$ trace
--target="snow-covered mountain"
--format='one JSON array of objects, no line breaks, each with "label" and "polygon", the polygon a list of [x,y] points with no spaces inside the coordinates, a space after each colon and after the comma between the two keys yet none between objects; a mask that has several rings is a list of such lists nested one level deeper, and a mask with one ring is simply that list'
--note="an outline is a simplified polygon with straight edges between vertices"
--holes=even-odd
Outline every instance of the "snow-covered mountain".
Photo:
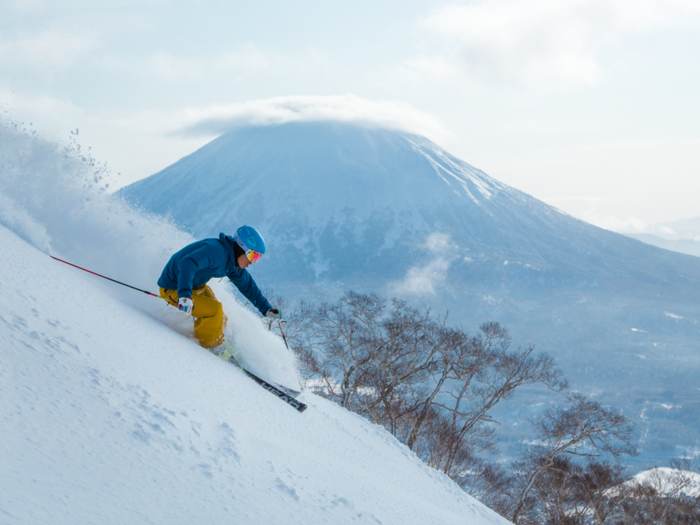
[{"label": "snow-covered mountain", "polygon": [[[303,524],[315,523],[454,524],[496,525],[508,522],[470,497],[443,475],[429,468],[381,428],[307,392],[301,398],[310,406],[302,415],[265,391],[235,368],[205,351],[191,341],[191,319],[155,299],[90,275],[48,258],[48,252],[150,291],[170,253],[191,238],[160,219],[133,212],[105,194],[88,158],[85,162],[36,137],[0,125],[0,286],[4,303],[0,317],[0,522],[7,525],[120,523]],[[235,339],[250,364],[273,376],[276,352],[286,352],[283,343],[240,305],[225,284],[211,283],[231,318],[226,335]]]},{"label": "snow-covered mountain", "polygon": [[[531,342],[554,355],[576,387],[620,407],[640,425],[642,461],[655,462],[700,450],[700,404],[696,389],[700,365],[700,259],[663,250],[580,221],[492,178],[422,137],[398,131],[337,122],[299,122],[236,129],[158,173],[121,190],[120,194],[147,210],[174,219],[196,237],[214,236],[245,223],[255,225],[267,239],[270,253],[255,269],[256,279],[292,299],[332,299],[338,292],[350,289],[396,295],[440,311],[449,308],[452,322],[471,327],[488,320],[498,320],[511,329],[516,345]],[[517,418],[527,418],[541,398],[522,398]],[[504,440],[516,443],[524,439],[522,427],[503,426]]]}]

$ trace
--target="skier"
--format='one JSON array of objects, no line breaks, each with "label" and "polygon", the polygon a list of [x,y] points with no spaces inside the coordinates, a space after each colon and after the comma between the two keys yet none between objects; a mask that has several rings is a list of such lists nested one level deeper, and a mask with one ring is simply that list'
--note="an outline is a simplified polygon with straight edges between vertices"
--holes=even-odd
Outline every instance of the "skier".
[{"label": "skier", "polygon": [[265,242],[259,233],[252,227],[243,225],[233,237],[220,233],[219,238],[209,238],[192,243],[174,254],[167,263],[158,281],[161,296],[174,304],[178,304],[178,309],[194,317],[194,335],[199,344],[207,349],[214,349],[224,343],[224,330],[227,320],[222,307],[207,283],[212,277],[228,277],[239,290],[265,317],[279,320],[283,314],[277,309],[272,307],[246,269],[251,264],[259,261],[265,252]]}]

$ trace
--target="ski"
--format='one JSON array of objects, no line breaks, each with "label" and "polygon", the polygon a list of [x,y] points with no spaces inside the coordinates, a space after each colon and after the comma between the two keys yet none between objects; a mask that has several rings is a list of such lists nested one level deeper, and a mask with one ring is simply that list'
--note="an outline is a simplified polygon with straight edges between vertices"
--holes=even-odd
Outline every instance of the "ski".
[{"label": "ski", "polygon": [[272,384],[274,386],[285,393],[294,398],[297,398],[301,393],[301,392],[287,387],[275,382],[268,381],[268,383]]},{"label": "ski", "polygon": [[241,369],[245,374],[256,382],[263,388],[288,404],[299,412],[303,412],[307,409],[307,405],[297,400],[293,394],[299,395],[300,393],[282,386],[280,385],[274,385],[269,382],[264,380],[251,372],[240,366],[233,356],[229,355],[227,351],[226,353],[220,356],[219,357]]},{"label": "ski", "polygon": [[[217,354],[222,360],[229,362],[233,364],[242,370],[248,372],[235,358],[232,353],[230,349],[226,349],[222,354]],[[294,398],[298,397],[301,393],[301,392],[287,387],[275,382],[269,381],[266,382],[285,393]]]},{"label": "ski", "polygon": [[250,372],[242,368],[241,369],[242,371],[266,390],[287,403],[301,413],[307,409],[307,405],[299,401],[293,397]]}]

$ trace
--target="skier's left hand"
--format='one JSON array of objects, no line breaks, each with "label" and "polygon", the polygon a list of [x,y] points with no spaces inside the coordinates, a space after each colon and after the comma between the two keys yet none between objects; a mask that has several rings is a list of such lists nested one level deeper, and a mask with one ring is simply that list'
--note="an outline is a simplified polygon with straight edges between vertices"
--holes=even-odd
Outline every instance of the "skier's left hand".
[{"label": "skier's left hand", "polygon": [[280,320],[282,318],[282,314],[281,310],[274,308],[272,308],[266,312],[265,316],[268,318],[276,320]]}]

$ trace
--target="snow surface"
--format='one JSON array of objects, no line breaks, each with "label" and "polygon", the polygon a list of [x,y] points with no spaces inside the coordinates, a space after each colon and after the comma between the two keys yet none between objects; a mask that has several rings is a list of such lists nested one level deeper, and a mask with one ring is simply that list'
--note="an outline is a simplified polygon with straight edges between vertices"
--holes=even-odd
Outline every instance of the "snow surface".
[{"label": "snow surface", "polygon": [[384,430],[313,394],[301,394],[310,408],[301,415],[245,377],[242,372],[210,354],[159,321],[119,301],[69,267],[63,267],[0,226],[2,296],[12,307],[0,314],[0,442],[0,523],[43,523],[261,523],[451,523],[494,524],[507,522],[462,492],[452,481],[426,466]]},{"label": "snow surface", "polygon": [[[191,339],[190,320],[161,301],[112,284],[50,259],[46,251],[149,290],[171,252],[191,239],[164,220],[140,214],[105,196],[99,180],[80,179],[94,167],[62,154],[48,142],[0,128],[0,236],[0,287],[5,305],[0,320],[0,524],[214,523],[279,524],[335,523],[502,524],[506,521],[466,494],[447,477],[426,466],[384,430],[326,400],[305,392],[300,398],[310,406],[302,415],[258,386],[240,371],[197,346]],[[282,342],[236,301],[229,287],[214,285],[230,316],[230,333],[253,366],[278,380],[285,371]]]},{"label": "snow surface", "polygon": [[[667,467],[658,467],[646,471],[640,472],[632,478],[634,482],[650,484],[655,487],[667,493],[676,489],[672,480],[678,476],[677,470]],[[688,485],[683,492],[687,496],[695,498],[700,497],[700,473],[686,471],[682,473],[689,481]]]}]

